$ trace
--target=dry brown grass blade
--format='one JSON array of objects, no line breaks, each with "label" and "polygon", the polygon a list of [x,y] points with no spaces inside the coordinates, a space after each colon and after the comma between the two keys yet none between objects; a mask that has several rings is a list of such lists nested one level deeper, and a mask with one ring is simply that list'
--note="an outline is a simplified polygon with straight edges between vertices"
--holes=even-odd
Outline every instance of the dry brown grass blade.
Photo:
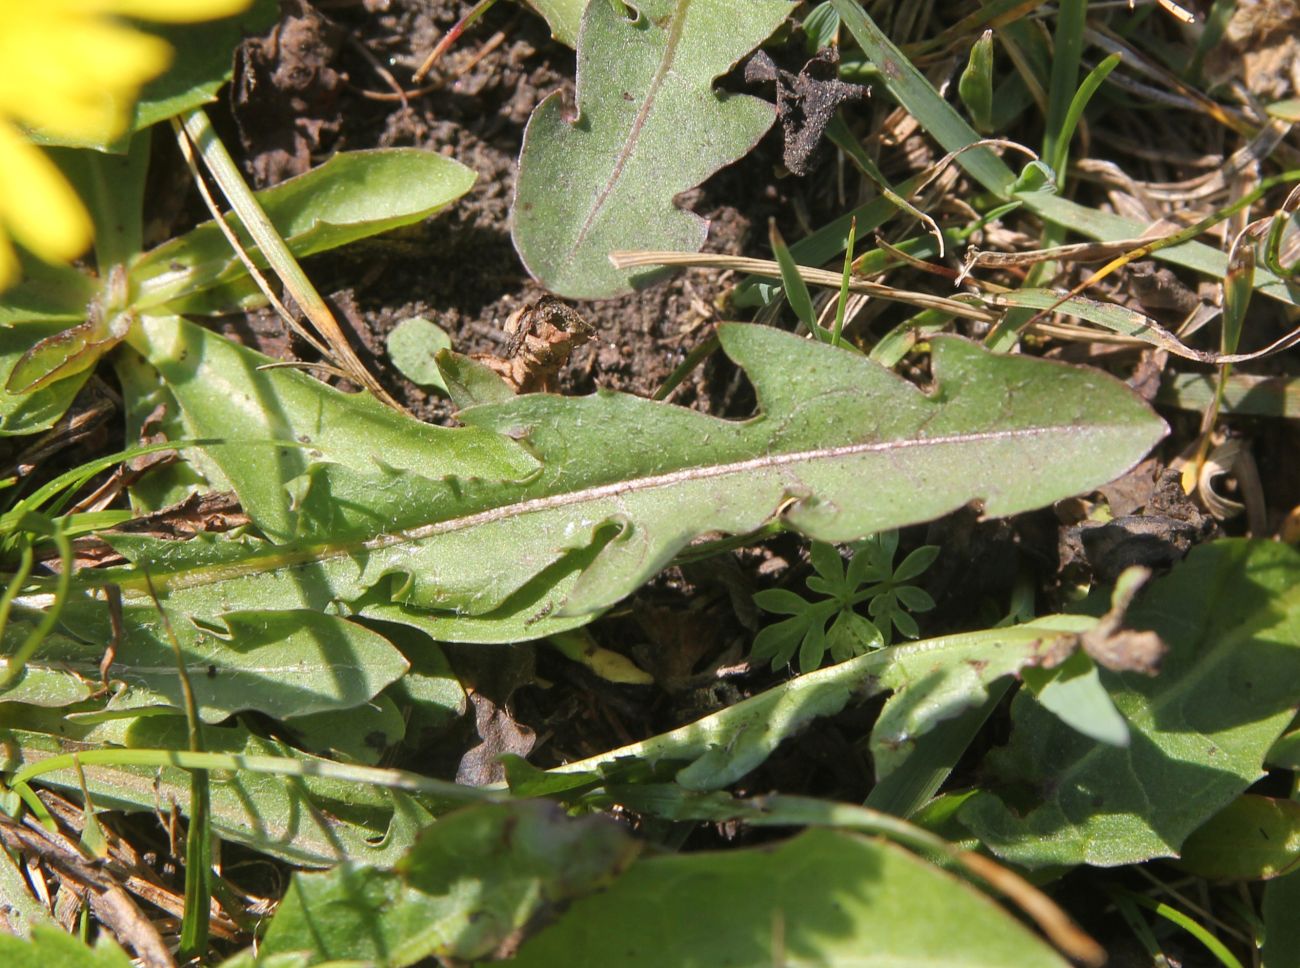
[{"label": "dry brown grass blade", "polygon": [[59,833],[51,833],[35,822],[21,823],[0,814],[0,841],[6,849],[18,854],[38,858],[70,883],[79,894],[84,895],[96,917],[112,931],[116,939],[133,950],[140,963],[148,968],[175,968],[175,961],[157,928],[144,914],[120,883],[96,861],[87,859],[73,841]]},{"label": "dry brown grass blade", "polygon": [[1000,268],[1026,266],[1044,262],[1094,262],[1118,257],[1151,241],[1148,237],[1107,242],[1092,242],[1062,245],[1039,249],[1013,252],[983,251],[973,246],[968,248],[959,279],[963,281],[969,273],[978,268]]},{"label": "dry brown grass blade", "polygon": [[[1069,300],[1078,296],[1119,269],[1165,248],[1188,242],[1259,200],[1269,190],[1278,185],[1300,180],[1300,171],[1289,171],[1265,180],[1255,189],[1183,230],[1148,241],[1105,264],[1069,291],[1052,305],[1042,310],[1029,320],[1028,325],[1036,323],[1059,309]],[[1300,336],[1292,334],[1294,338],[1288,337],[1269,348],[1268,353],[1279,352],[1300,340]],[[1266,351],[1240,358],[1222,359],[1217,362],[1237,362],[1257,358]]]},{"label": "dry brown grass blade", "polygon": [[[385,404],[400,411],[404,410],[367,369],[350,345],[345,334],[317,291],[302,271],[244,183],[235,165],[203,112],[195,110],[173,121],[176,137],[199,190],[215,221],[267,299],[289,326],[332,363]],[[223,190],[249,234],[259,242],[268,261],[279,268],[281,279],[318,334],[318,338],[303,328],[274,293],[230,228],[211,195],[197,166],[196,151]]]},{"label": "dry brown grass blade", "polygon": [[[676,266],[739,271],[780,279],[780,269],[776,261],[735,256],[663,251],[617,251],[609,254],[610,261],[619,269],[649,266]],[[849,282],[849,291],[985,322],[994,323],[1000,318],[1000,314],[968,301],[901,289],[857,278]],[[838,289],[842,281],[842,273],[796,265],[800,277],[809,284]]]},{"label": "dry brown grass blade", "polygon": [[1077,926],[1057,904],[1014,872],[990,859],[973,851],[961,851],[953,857],[967,869],[1012,901],[1031,918],[1058,948],[1078,963],[1099,968],[1108,961],[1106,952],[1094,939]]}]

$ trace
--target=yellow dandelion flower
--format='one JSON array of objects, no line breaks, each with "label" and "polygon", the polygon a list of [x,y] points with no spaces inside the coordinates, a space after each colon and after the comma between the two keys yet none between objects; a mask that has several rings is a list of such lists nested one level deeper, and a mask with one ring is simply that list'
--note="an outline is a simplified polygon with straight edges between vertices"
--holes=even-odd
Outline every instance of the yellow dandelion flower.
[{"label": "yellow dandelion flower", "polygon": [[195,22],[233,14],[247,7],[250,0],[0,0],[0,147],[0,290],[17,278],[18,266],[10,236],[46,262],[68,261],[85,251],[92,238],[92,223],[75,193],[53,163],[24,135],[29,130],[62,141],[92,144],[110,142],[126,132],[134,103],[143,84],[162,73],[171,62],[172,50],[163,40],[130,28],[118,16],[168,22]]}]

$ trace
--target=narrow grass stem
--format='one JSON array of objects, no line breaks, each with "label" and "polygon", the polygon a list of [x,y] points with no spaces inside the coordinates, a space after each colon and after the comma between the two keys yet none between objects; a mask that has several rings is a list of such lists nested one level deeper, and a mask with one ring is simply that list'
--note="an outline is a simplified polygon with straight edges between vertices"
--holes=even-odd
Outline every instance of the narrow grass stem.
[{"label": "narrow grass stem", "polygon": [[331,312],[246,184],[204,112],[199,108],[183,114],[179,123],[185,136],[191,141],[262,254],[329,347],[331,352],[354,379],[388,405],[401,409],[365,367],[352,348]]},{"label": "narrow grass stem", "polygon": [[458,802],[495,802],[507,798],[504,794],[480,788],[469,787],[400,770],[372,767],[321,760],[301,760],[285,757],[160,749],[102,748],[52,756],[26,765],[13,776],[9,785],[18,792],[40,776],[74,767],[74,756],[83,766],[139,766],[151,768],[173,767],[188,770],[230,771],[241,770],[257,774],[300,777],[318,777],[428,795]]},{"label": "narrow grass stem", "polygon": [[[643,266],[680,266],[737,270],[778,279],[781,275],[780,267],[775,261],[744,257],[712,254],[659,251],[632,252],[617,251],[610,254],[610,260],[617,268],[631,268]],[[861,279],[853,279],[848,286],[850,291],[926,308],[940,310],[954,315],[986,322],[996,322],[1000,315],[965,300],[905,290]],[[799,276],[808,284],[836,288],[842,287],[842,273],[801,266],[796,266]]]}]

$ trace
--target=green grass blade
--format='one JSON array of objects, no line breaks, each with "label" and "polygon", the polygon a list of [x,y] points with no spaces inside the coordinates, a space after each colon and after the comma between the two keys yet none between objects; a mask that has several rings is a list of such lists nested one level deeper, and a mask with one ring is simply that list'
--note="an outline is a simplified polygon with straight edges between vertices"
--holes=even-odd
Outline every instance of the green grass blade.
[{"label": "green grass blade", "polygon": [[[210,792],[207,770],[195,769],[190,773],[190,810],[185,849],[185,889],[179,951],[182,960],[201,958],[207,950],[211,893],[212,837],[210,823]],[[183,707],[187,725],[189,751],[196,753],[204,752],[202,726],[182,649],[164,607],[159,603],[146,571],[145,577],[158,612],[161,626],[172,647],[183,698]]]},{"label": "green grass blade", "polygon": [[217,443],[215,439],[196,439],[159,442],[130,448],[95,459],[63,473],[45,484],[0,516],[0,536],[8,535],[18,527],[23,515],[38,510],[45,502],[53,499],[63,492],[74,493],[95,475],[115,465],[136,457],[168,450],[177,450],[186,446],[202,446]]},{"label": "green grass blade", "polygon": [[[50,528],[50,534],[54,541],[59,554],[60,568],[56,581],[54,599],[42,616],[41,620],[9,658],[4,670],[0,675],[0,688],[10,685],[20,676],[27,662],[35,653],[56,625],[69,594],[73,568],[72,545],[56,520]],[[9,600],[9,589],[6,589],[5,598]]]},{"label": "green grass blade", "polygon": [[1120,889],[1127,898],[1137,905],[1144,907],[1181,928],[1198,940],[1225,968],[1244,968],[1240,960],[1216,937],[1198,922],[1181,911],[1165,903],[1156,901],[1143,895]]},{"label": "green grass blade", "polygon": [[1246,229],[1236,240],[1229,254],[1228,269],[1223,281],[1223,322],[1221,334],[1221,352],[1225,355],[1234,355],[1237,351],[1252,293],[1255,268],[1255,253],[1250,231]]},{"label": "green grass blade", "polygon": [[1108,56],[1087,75],[1072,99],[1062,125],[1062,130],[1051,154],[1045,149],[1044,154],[1056,173],[1058,187],[1064,184],[1070,144],[1078,124],[1087,105],[1106,78],[1122,60],[1121,55],[1117,53]]},{"label": "green grass blade", "polygon": [[826,137],[844,152],[877,187],[883,197],[905,212],[923,223],[938,241],[940,254],[943,255],[943,236],[937,224],[931,217],[917,208],[891,187],[887,179],[854,136],[841,116],[837,114],[826,128]]},{"label": "green grass blade", "polygon": [[827,336],[818,324],[809,291],[785,242],[772,219],[769,223],[769,240],[779,266],[787,301],[803,325],[821,341],[826,342]]},{"label": "green grass blade", "polygon": [[[957,151],[978,141],[978,135],[853,0],[832,0],[844,23],[869,58],[879,67],[884,83],[894,98],[920,122],[923,128],[948,151]],[[1110,241],[1139,237],[1149,226],[1112,214],[1096,210],[1053,194],[1034,192],[1018,196],[1036,215],[1092,239]],[[999,196],[1008,197],[1017,176],[994,153],[983,147],[964,151],[956,160],[976,181]],[[1227,272],[1226,254],[1200,242],[1189,241],[1152,252],[1157,258],[1221,279]],[[1255,290],[1293,305],[1300,305],[1300,292],[1293,292],[1273,272],[1256,271]],[[796,256],[806,264],[813,261],[796,250]]]},{"label": "green grass blade", "polygon": [[[204,111],[198,107],[173,120],[178,136],[191,142],[247,232],[292,297],[328,346],[328,352],[351,377],[382,401],[391,404],[392,399],[358,357],[325,302],[248,186]],[[285,311],[284,318],[291,321],[292,316]]]},{"label": "green grass blade", "polygon": [[1063,184],[1065,163],[1072,131],[1067,129],[1069,113],[1076,99],[1076,86],[1087,16],[1087,0],[1060,0],[1057,13],[1051,74],[1048,93],[1048,106],[1042,156],[1057,172],[1057,185]]},{"label": "green grass blade", "polygon": [[[806,266],[822,265],[845,250],[849,228],[856,221],[857,230],[865,234],[878,228],[896,214],[898,208],[887,196],[873,200],[826,224],[812,234],[790,246],[791,253],[798,264]],[[737,285],[732,298],[735,305],[740,307],[769,305],[776,295],[776,283],[772,277],[751,275]],[[922,184],[924,174],[919,174],[899,184],[895,193],[901,198],[908,196]]]},{"label": "green grass blade", "polygon": [[851,222],[843,270],[843,278],[838,296],[834,326],[831,336],[831,345],[840,346],[847,303],[849,286],[852,274],[856,233],[856,222]]}]

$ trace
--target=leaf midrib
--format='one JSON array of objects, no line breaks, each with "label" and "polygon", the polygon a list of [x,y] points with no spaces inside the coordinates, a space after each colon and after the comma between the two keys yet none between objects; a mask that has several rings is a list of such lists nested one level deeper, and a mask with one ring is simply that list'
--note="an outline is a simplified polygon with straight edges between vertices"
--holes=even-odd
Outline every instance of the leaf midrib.
[{"label": "leaf midrib", "polygon": [[658,94],[675,60],[680,43],[687,10],[691,0],[678,0],[670,24],[663,54],[648,87],[646,96],[636,115],[625,139],[616,156],[613,169],[605,184],[597,195],[566,254],[563,261],[571,261],[584,243],[601,211],[617,186],[648,118],[656,102]]},{"label": "leaf midrib", "polygon": [[[303,547],[271,546],[266,554],[227,564],[207,565],[150,574],[155,588],[159,592],[220,582],[273,570],[371,552],[531,514],[685,484],[759,472],[792,465],[918,448],[1037,438],[1087,429],[1073,423],[860,443],[773,454],[719,464],[701,465],[523,500],[456,517],[356,541],[310,545]],[[124,593],[147,594],[145,579],[119,575],[112,579]]]}]

